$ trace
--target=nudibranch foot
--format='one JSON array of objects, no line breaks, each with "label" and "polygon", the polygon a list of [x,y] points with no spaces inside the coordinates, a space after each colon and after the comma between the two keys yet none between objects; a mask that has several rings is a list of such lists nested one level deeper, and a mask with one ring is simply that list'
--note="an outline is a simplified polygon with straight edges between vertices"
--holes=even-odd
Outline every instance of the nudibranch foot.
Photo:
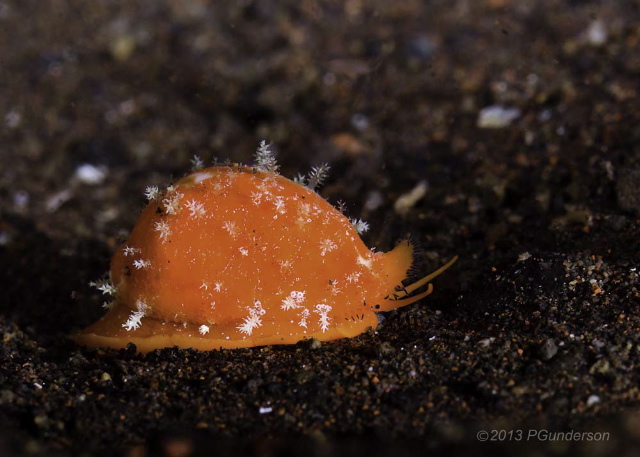
[{"label": "nudibranch foot", "polygon": [[73,336],[73,340],[78,344],[91,347],[106,347],[115,349],[126,348],[129,343],[135,344],[138,352],[146,353],[159,348],[168,347],[191,348],[202,351],[284,344],[294,344],[302,340],[313,338],[321,341],[325,341],[356,336],[371,328],[375,328],[378,323],[374,313],[364,313],[344,320],[324,331],[310,332],[301,336],[297,334],[271,334],[255,330],[251,336],[241,335],[237,328],[241,322],[232,322],[225,325],[216,325],[204,326],[191,323],[181,323],[162,320],[147,316],[141,317],[136,328],[126,329],[131,315],[131,309],[117,303],[102,318],[87,328]]}]

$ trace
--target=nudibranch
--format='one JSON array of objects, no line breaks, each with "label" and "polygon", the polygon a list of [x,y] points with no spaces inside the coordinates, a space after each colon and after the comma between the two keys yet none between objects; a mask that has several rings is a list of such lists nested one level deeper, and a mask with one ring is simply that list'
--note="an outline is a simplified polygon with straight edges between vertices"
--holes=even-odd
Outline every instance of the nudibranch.
[{"label": "nudibranch", "polygon": [[358,233],[367,226],[362,220],[351,221],[313,190],[322,179],[325,167],[314,169],[307,180],[292,181],[280,175],[268,145],[262,142],[258,150],[256,166],[217,166],[195,171],[161,192],[155,187],[146,188],[149,202],[126,242],[118,248],[112,259],[109,280],[97,285],[99,289],[114,296],[105,316],[74,336],[75,341],[86,346],[122,348],[132,341],[140,352],[174,346],[204,350],[295,343],[308,337],[323,341],[355,336],[379,324],[376,312],[387,311],[416,302],[432,292],[430,281],[452,265],[455,258],[436,271],[409,286],[401,286],[412,263],[412,245],[406,240],[387,253],[373,252],[366,247]]}]

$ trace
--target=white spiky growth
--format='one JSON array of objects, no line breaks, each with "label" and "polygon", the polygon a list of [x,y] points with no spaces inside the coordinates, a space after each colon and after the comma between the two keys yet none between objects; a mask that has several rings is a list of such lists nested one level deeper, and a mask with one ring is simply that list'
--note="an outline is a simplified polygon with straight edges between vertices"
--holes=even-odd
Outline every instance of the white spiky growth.
[{"label": "white spiky growth", "polygon": [[336,243],[330,239],[325,239],[320,242],[320,254],[321,256],[325,256],[328,252],[334,251],[338,247]]},{"label": "white spiky growth", "polygon": [[160,194],[159,189],[157,186],[147,186],[145,192],[145,197],[150,201],[157,200]]},{"label": "white spiky growth", "polygon": [[236,223],[233,221],[226,221],[223,223],[223,227],[229,234],[230,235],[235,238],[236,234],[237,236],[237,232]]},{"label": "white spiky growth", "polygon": [[323,333],[329,328],[331,318],[327,314],[332,310],[332,306],[322,303],[316,305],[314,312],[319,315],[319,324]]},{"label": "white spiky growth", "polygon": [[326,178],[328,177],[330,168],[327,163],[324,163],[319,166],[312,168],[307,177],[307,187],[315,191],[316,188],[323,183]]},{"label": "white spiky growth", "polygon": [[99,290],[105,295],[106,294],[114,296],[116,293],[116,289],[110,281],[106,280],[95,282],[97,281],[92,281],[88,284],[92,287],[94,287]]},{"label": "white spiky growth", "polygon": [[292,291],[289,296],[282,300],[281,309],[286,310],[296,309],[301,307],[305,299],[306,291]]},{"label": "white spiky growth", "polygon": [[190,200],[185,203],[185,207],[190,211],[190,217],[195,218],[202,217],[206,215],[206,211],[204,208],[204,203],[194,200]]},{"label": "white spiky growth", "polygon": [[151,263],[149,260],[141,259],[137,259],[133,261],[133,263],[134,267],[139,270],[142,269],[148,269],[151,267]]},{"label": "white spiky growth", "polygon": [[173,215],[178,214],[181,207],[180,200],[183,195],[182,193],[176,191],[175,187],[169,186],[166,192],[165,197],[162,201],[163,207],[167,214]]},{"label": "white spiky growth", "polygon": [[148,305],[144,301],[140,299],[136,301],[136,305],[137,311],[133,311],[129,316],[128,320],[122,325],[127,331],[136,330],[140,327],[142,318],[145,316],[149,309]]},{"label": "white spiky growth", "polygon": [[299,314],[300,320],[297,324],[302,327],[307,328],[308,324],[307,320],[310,314],[310,312],[308,309],[304,308]]},{"label": "white spiky growth", "polygon": [[197,155],[194,155],[192,159],[191,158],[191,162],[192,168],[191,166],[192,171],[197,171],[204,168],[204,163],[202,159]]},{"label": "white spiky growth", "polygon": [[154,230],[158,232],[159,232],[159,237],[163,243],[166,242],[171,234],[171,230],[169,225],[166,221],[162,220],[154,223]]},{"label": "white spiky growth", "polygon": [[125,257],[132,256],[136,254],[141,252],[141,249],[129,246],[125,246],[123,250],[123,254]]},{"label": "white spiky growth", "polygon": [[261,318],[266,312],[262,306],[260,301],[256,300],[253,307],[248,307],[249,315],[243,319],[243,324],[237,327],[237,329],[249,336],[250,336],[255,328],[262,326],[262,322]]},{"label": "white spiky growth", "polygon": [[262,140],[255,154],[256,168],[262,171],[266,172],[270,172],[277,173],[279,168],[275,156],[271,150],[269,144],[267,144],[265,140]]},{"label": "white spiky growth", "polygon": [[369,229],[369,224],[361,219],[357,218],[353,218],[355,219],[350,219],[351,224],[359,235],[366,233]]}]

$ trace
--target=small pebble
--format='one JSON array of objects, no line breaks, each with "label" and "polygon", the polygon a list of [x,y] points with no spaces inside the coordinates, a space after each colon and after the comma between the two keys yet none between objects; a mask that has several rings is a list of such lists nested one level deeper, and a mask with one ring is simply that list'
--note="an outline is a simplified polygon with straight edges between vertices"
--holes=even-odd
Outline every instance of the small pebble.
[{"label": "small pebble", "polygon": [[606,26],[602,20],[594,20],[589,26],[586,33],[587,39],[589,43],[594,46],[600,46],[606,43],[608,35]]},{"label": "small pebble", "polygon": [[522,262],[527,260],[533,256],[528,252],[524,252],[518,256],[518,262]]},{"label": "small pebble", "polygon": [[598,403],[600,403],[601,400],[599,396],[595,395],[590,395],[587,400],[587,406],[592,406]]},{"label": "small pebble", "polygon": [[610,364],[608,360],[604,358],[598,360],[590,367],[589,372],[591,374],[606,374],[610,372]]},{"label": "small pebble", "polygon": [[98,185],[102,183],[106,177],[107,173],[106,167],[102,166],[97,166],[90,164],[82,164],[77,168],[75,172],[75,176],[78,180],[84,184],[91,185]]},{"label": "small pebble", "polygon": [[416,59],[421,60],[426,62],[430,60],[437,48],[437,44],[431,39],[425,35],[420,35],[410,40],[406,47],[406,51],[409,56]]},{"label": "small pebble", "polygon": [[491,129],[502,128],[507,126],[521,115],[520,110],[516,108],[508,108],[501,106],[494,105],[483,108],[480,112],[477,122],[477,127],[485,129]]},{"label": "small pebble", "polygon": [[558,352],[558,348],[553,339],[547,339],[542,345],[540,350],[543,360],[549,360],[555,356]]},{"label": "small pebble", "polygon": [[68,201],[73,197],[73,193],[71,189],[64,189],[52,195],[46,199],[45,203],[45,207],[48,213],[52,213],[56,212],[62,205]]},{"label": "small pebble", "polygon": [[370,192],[365,203],[365,210],[369,211],[373,211],[380,207],[383,204],[384,200],[381,192],[375,190]]},{"label": "small pebble", "polygon": [[429,186],[427,180],[422,180],[410,191],[402,195],[398,198],[394,204],[394,209],[398,215],[406,215],[417,202],[423,198],[426,194]]},{"label": "small pebble", "polygon": [[491,342],[492,342],[491,338],[485,338],[487,339],[480,340],[477,344],[483,347],[487,347],[490,346]]}]

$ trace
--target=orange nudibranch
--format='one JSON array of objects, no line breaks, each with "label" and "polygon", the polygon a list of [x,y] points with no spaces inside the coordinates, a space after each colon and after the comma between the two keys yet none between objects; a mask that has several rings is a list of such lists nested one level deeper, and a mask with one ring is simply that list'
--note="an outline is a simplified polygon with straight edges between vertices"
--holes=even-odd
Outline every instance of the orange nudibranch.
[{"label": "orange nudibranch", "polygon": [[[109,282],[102,283],[98,288],[115,296],[106,315],[74,336],[75,341],[86,346],[122,348],[132,341],[141,352],[172,346],[205,350],[279,344],[293,344],[305,338],[315,338],[323,341],[355,336],[378,325],[376,313],[411,304],[433,292],[430,281],[452,265],[456,257],[433,273],[407,287],[400,287],[412,263],[412,247],[406,240],[388,253],[371,252],[360,239],[358,230],[367,227],[362,221],[350,221],[312,189],[322,179],[321,170],[316,169],[309,187],[280,176],[267,145],[263,142],[258,150],[258,167],[219,166],[196,171],[161,192],[154,187],[146,189],[150,203],[143,211],[129,238],[112,257]],[[412,295],[415,290],[426,286],[426,290]]]}]

